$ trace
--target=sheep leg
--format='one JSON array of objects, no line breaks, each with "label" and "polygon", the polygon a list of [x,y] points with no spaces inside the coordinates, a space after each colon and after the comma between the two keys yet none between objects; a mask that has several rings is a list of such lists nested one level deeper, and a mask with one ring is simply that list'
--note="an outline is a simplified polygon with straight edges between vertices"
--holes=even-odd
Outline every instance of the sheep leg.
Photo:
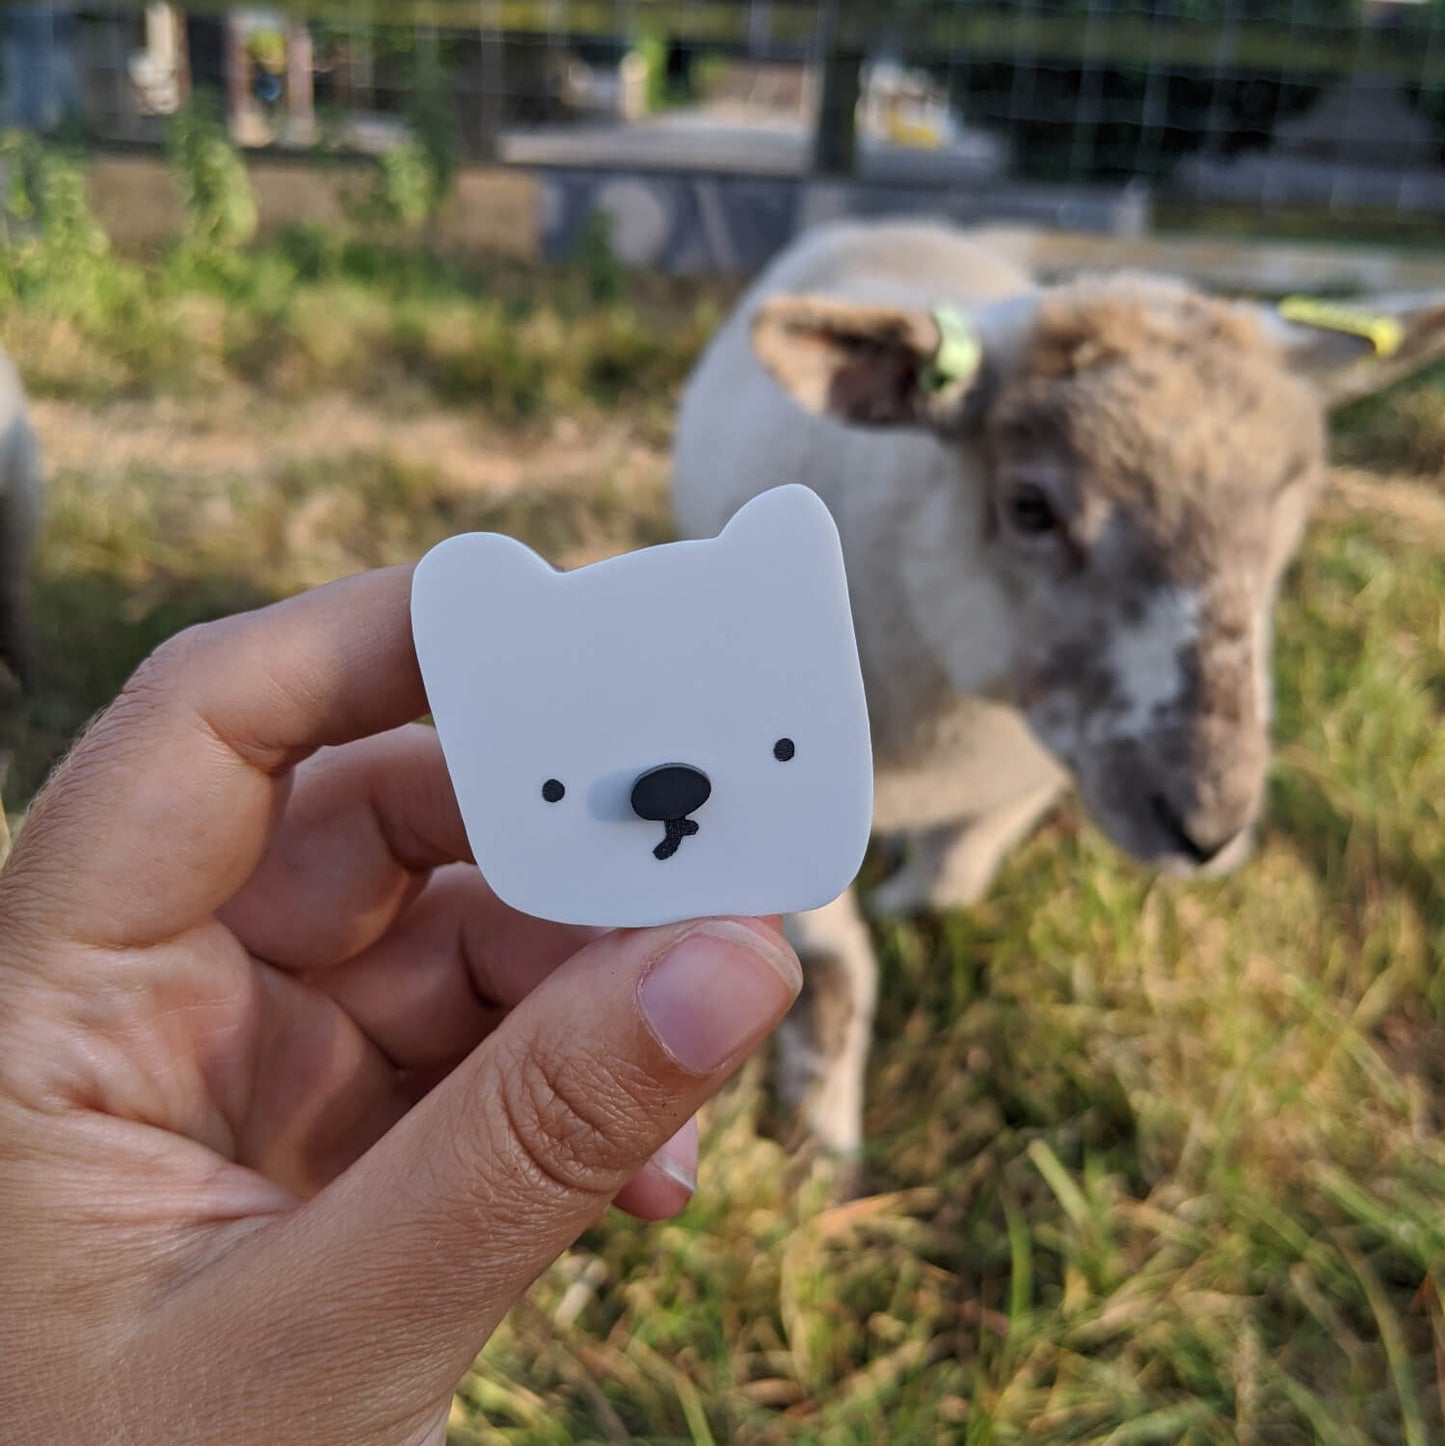
[{"label": "sheep leg", "polygon": [[880,914],[899,915],[972,906],[986,894],[1006,854],[1029,833],[1059,796],[1063,784],[1053,780],[992,811],[963,823],[920,831],[909,836],[909,855],[902,868],[870,894],[870,905]]},{"label": "sheep leg", "polygon": [[861,1152],[864,1081],[874,1013],[877,967],[872,943],[852,890],[823,908],[787,919],[785,932],[801,958],[804,980],[802,993],[779,1030],[778,1088],[783,1105],[795,1115],[798,1139],[843,1163],[845,1169],[855,1169]]}]

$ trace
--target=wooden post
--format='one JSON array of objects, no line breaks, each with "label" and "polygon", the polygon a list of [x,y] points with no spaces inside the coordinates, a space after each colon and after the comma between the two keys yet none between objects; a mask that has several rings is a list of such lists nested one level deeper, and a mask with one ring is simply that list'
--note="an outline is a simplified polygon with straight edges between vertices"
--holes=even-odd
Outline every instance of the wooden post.
[{"label": "wooden post", "polygon": [[771,36],[771,0],[750,0],[747,27],[747,44],[749,56],[765,57]]},{"label": "wooden post", "polygon": [[226,15],[226,51],[225,60],[227,107],[227,126],[233,140],[244,144],[245,117],[249,108],[248,80],[249,62],[239,17],[233,12]]},{"label": "wooden post", "polygon": [[293,20],[288,24],[286,46],[286,97],[288,124],[287,140],[296,145],[310,145],[317,139],[314,104],[314,61],[312,35],[305,20]]},{"label": "wooden post", "polygon": [[814,174],[825,177],[849,177],[854,173],[856,162],[856,112],[861,92],[862,49],[839,35],[840,0],[826,0],[820,11],[818,37],[821,80],[812,159]]},{"label": "wooden post", "polygon": [[505,72],[500,7],[499,0],[482,0],[479,33],[481,46],[480,63],[481,93],[479,97],[480,132],[476,153],[478,159],[494,160],[497,156],[505,120]]}]

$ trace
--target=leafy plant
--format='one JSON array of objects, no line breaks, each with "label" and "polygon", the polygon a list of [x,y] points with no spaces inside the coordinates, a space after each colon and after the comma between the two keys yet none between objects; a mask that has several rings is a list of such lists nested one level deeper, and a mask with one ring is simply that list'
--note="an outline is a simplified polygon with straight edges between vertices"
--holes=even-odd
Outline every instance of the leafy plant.
[{"label": "leafy plant", "polygon": [[439,54],[420,49],[413,54],[407,109],[408,138],[382,156],[373,190],[357,210],[360,218],[416,231],[431,221],[449,196],[455,178],[457,155],[454,108],[448,74]]},{"label": "leafy plant", "polygon": [[423,50],[417,54],[413,67],[406,115],[413,139],[425,160],[431,186],[430,209],[433,213],[446,201],[454,182],[457,163],[456,125],[453,94],[447,70],[438,54]]},{"label": "leafy plant", "polygon": [[436,202],[435,180],[426,151],[416,140],[407,140],[385,153],[380,160],[376,188],[367,209],[382,219],[409,229],[420,228],[433,213]]},{"label": "leafy plant", "polygon": [[185,245],[198,252],[213,253],[237,250],[253,238],[257,224],[256,202],[242,158],[226,130],[218,98],[211,93],[198,91],[174,118],[168,131],[167,151],[176,173],[185,215]]},{"label": "leafy plant", "polygon": [[5,205],[9,217],[21,223],[31,223],[50,245],[73,255],[102,256],[108,249],[108,241],[90,209],[83,171],[75,154],[46,146],[36,136],[20,131],[10,131],[0,138],[0,157],[4,162],[10,183]]},{"label": "leafy plant", "polygon": [[666,63],[667,49],[665,41],[657,34],[645,34],[639,38],[633,51],[646,65],[645,95],[647,112],[654,113],[666,108],[669,102],[668,80]]},{"label": "leafy plant", "polygon": [[594,210],[588,215],[578,239],[575,261],[589,299],[596,304],[605,305],[616,302],[622,294],[624,287],[623,271],[613,246],[610,217],[602,210]]},{"label": "leafy plant", "polygon": [[44,297],[52,309],[74,314],[93,313],[111,268],[108,239],[91,210],[82,166],[77,154],[49,147],[29,133],[10,132],[0,139],[0,156],[9,178],[4,211],[4,288],[15,299]]}]

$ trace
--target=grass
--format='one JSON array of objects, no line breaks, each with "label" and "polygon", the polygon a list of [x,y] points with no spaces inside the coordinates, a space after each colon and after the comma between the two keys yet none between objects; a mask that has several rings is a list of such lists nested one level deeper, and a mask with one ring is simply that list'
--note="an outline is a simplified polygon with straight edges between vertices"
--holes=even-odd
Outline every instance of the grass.
[{"label": "grass", "polygon": [[1362,246],[1386,246],[1393,250],[1437,251],[1445,231],[1439,216],[1425,211],[1408,212],[1382,207],[1335,208],[1214,203],[1170,195],[1165,191],[1153,205],[1153,224],[1161,231],[1199,235],[1300,242],[1352,243]]},{"label": "grass", "polygon": [[84,285],[58,286],[47,276],[37,304],[7,308],[0,322],[0,343],[24,360],[31,394],[100,402],[115,398],[166,395],[203,398],[239,380],[264,395],[294,400],[336,389],[384,405],[397,396],[473,405],[506,422],[662,392],[678,384],[718,314],[715,300],[688,283],[636,282],[611,305],[594,300],[596,281],[580,271],[562,274],[541,298],[522,267],[500,267],[485,273],[361,241],[340,241],[312,228],[296,228],[276,245],[245,256],[178,253],[148,270],[107,256]]},{"label": "grass", "polygon": [[[1347,476],[1313,532],[1280,610],[1278,742],[1269,830],[1256,860],[1230,880],[1190,886],[1148,878],[1068,808],[1015,856],[984,906],[915,925],[877,924],[884,983],[868,1095],[869,1197],[833,1206],[772,1141],[763,1060],[710,1111],[700,1196],[679,1221],[654,1229],[612,1216],[544,1277],[470,1372],[453,1409],[453,1443],[1008,1443],[1425,1443],[1445,1438],[1445,1143],[1445,503],[1440,498],[1445,382],[1439,374],[1344,418],[1337,446],[1350,463],[1408,477]],[[0,325],[31,386],[52,470],[51,512],[36,584],[46,663],[36,700],[0,720],[14,754],[5,796],[17,814],[74,732],[154,643],[188,621],[252,605],[352,568],[411,557],[451,530],[497,526],[570,563],[663,538],[668,406],[722,293],[628,282],[622,296],[592,301],[585,277],[516,268],[478,276],[308,238],[206,274],[164,265],[136,281],[157,310],[75,318],[35,305],[9,310]]]},{"label": "grass", "polygon": [[1354,404],[1341,420],[1337,430],[1336,453],[1340,460],[1366,467],[1413,474],[1433,482],[1438,487],[1445,490],[1445,364],[1439,364],[1380,398],[1368,398]]}]

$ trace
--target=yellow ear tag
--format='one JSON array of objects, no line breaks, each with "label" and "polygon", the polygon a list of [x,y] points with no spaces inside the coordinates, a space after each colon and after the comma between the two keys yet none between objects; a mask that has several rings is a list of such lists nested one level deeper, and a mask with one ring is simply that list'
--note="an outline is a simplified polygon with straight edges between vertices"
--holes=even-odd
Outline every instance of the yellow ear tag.
[{"label": "yellow ear tag", "polygon": [[1328,302],[1305,296],[1290,296],[1279,302],[1278,313],[1285,320],[1322,329],[1356,335],[1369,340],[1379,358],[1390,358],[1401,349],[1406,329],[1396,317],[1366,312],[1341,304]]},{"label": "yellow ear tag", "polygon": [[939,329],[941,339],[937,352],[920,374],[920,385],[928,392],[935,393],[951,385],[971,379],[977,372],[982,362],[983,352],[981,340],[972,321],[954,307],[942,306],[932,311],[932,317]]}]

